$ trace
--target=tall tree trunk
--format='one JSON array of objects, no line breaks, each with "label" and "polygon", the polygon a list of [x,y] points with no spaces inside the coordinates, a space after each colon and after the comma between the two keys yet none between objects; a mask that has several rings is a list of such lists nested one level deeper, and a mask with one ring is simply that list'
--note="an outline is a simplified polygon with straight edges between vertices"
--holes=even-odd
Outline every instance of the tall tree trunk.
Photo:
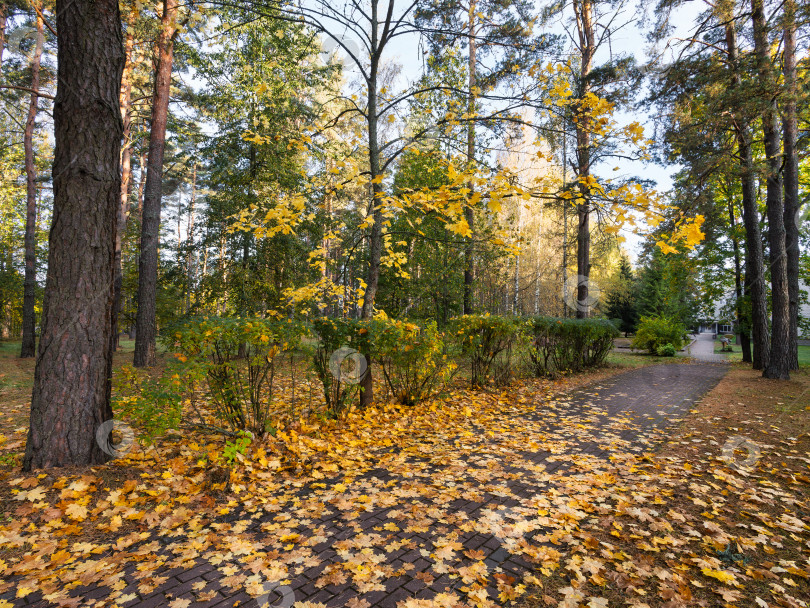
[{"label": "tall tree trunk", "polygon": [[117,322],[121,306],[121,296],[123,277],[122,242],[125,234],[128,215],[128,205],[132,173],[131,168],[132,152],[131,129],[131,94],[132,86],[131,77],[133,69],[134,25],[134,13],[130,13],[125,41],[125,64],[119,101],[123,123],[123,142],[121,153],[122,178],[115,247],[115,267],[114,302],[116,325],[113,329],[112,344],[113,352],[119,347],[119,328]]},{"label": "tall tree trunk", "polygon": [[581,56],[581,68],[577,112],[579,116],[575,123],[577,146],[577,176],[580,202],[577,206],[578,225],[577,236],[577,279],[576,318],[586,318],[589,314],[589,287],[588,282],[590,271],[590,189],[587,185],[586,180],[590,173],[591,155],[591,121],[589,117],[589,110],[585,105],[586,97],[590,91],[590,77],[595,49],[595,36],[593,18],[593,0],[574,0],[574,9],[576,18]]},{"label": "tall tree trunk", "polygon": [[156,359],[156,306],[158,263],[158,247],[162,192],[162,176],[172,72],[174,38],[176,34],[175,24],[178,8],[177,0],[163,0],[163,11],[161,19],[161,29],[157,46],[157,59],[151,122],[149,150],[144,200],[142,212],[141,241],[139,268],[138,305],[136,320],[136,340],[134,358],[135,367],[154,366]]},{"label": "tall tree trunk", "polygon": [[766,196],[771,279],[772,336],[769,360],[763,374],[766,378],[789,379],[790,362],[789,357],[790,323],[784,212],[781,177],[781,144],[777,123],[777,110],[774,96],[777,88],[770,56],[767,25],[764,12],[763,0],[752,0],[751,5],[757,70],[763,98],[762,120],[765,152],[767,161],[767,192]]},{"label": "tall tree trunk", "polygon": [[[747,117],[735,114],[734,121],[740,167],[740,175],[742,194],[742,215],[746,234],[745,243],[745,270],[746,296],[750,296],[751,315],[752,363],[753,369],[762,370],[767,367],[769,355],[769,332],[767,314],[767,299],[764,271],[764,257],[759,212],[757,204],[756,186],[753,176],[753,158],[751,148],[751,136]],[[733,85],[738,90],[742,88],[735,29],[732,20],[726,16],[725,32]]]},{"label": "tall tree trunk", "polygon": [[31,92],[27,119],[24,131],[24,146],[27,192],[27,201],[26,224],[24,241],[25,255],[25,270],[22,320],[23,324],[22,341],[20,358],[34,357],[36,349],[35,343],[36,319],[35,307],[36,301],[36,232],[37,204],[36,171],[33,145],[33,141],[38,105],[38,94],[40,83],[40,66],[44,43],[44,21],[38,10],[36,21],[36,41],[31,63]]},{"label": "tall tree trunk", "polygon": [[[476,53],[477,47],[475,22],[476,18],[476,0],[469,0],[468,17],[468,110],[469,120],[467,128],[467,160],[468,170],[472,170],[475,162],[475,123],[473,119],[476,109],[476,96],[475,92],[477,71],[477,62]],[[465,263],[464,277],[463,310],[464,314],[472,314],[473,310],[472,297],[473,293],[474,261],[474,222],[475,216],[471,199],[463,211],[471,234],[466,238],[464,247]],[[470,199],[473,195],[474,185],[471,181],[468,185]]]},{"label": "tall tree trunk", "polygon": [[[518,314],[520,285],[520,253],[519,249],[515,257],[514,290],[512,308],[513,314]],[[518,202],[517,209],[518,217],[517,219],[518,243],[520,240],[522,229],[522,219],[523,215],[522,212],[523,206],[521,202]]]},{"label": "tall tree trunk", "polygon": [[194,283],[193,270],[195,256],[194,253],[194,243],[193,234],[195,219],[196,188],[197,172],[197,163],[194,161],[192,174],[191,193],[189,208],[189,214],[187,226],[187,235],[186,244],[187,248],[186,263],[185,312],[188,313],[190,309],[191,292]]},{"label": "tall tree trunk", "polygon": [[[221,279],[221,284],[227,287],[228,275],[226,261],[226,233],[225,222],[221,220],[220,225],[219,267]],[[230,290],[226,288],[223,295],[222,301],[220,305],[220,309],[222,316],[226,313],[228,302],[228,295]]]},{"label": "tall tree trunk", "polygon": [[[326,302],[326,295],[328,291],[326,287],[328,278],[331,278],[329,272],[330,248],[330,241],[328,237],[331,232],[331,195],[328,187],[324,195],[325,224],[324,229],[324,234],[322,240],[322,248],[324,252],[324,260],[321,266],[321,270],[322,284],[324,285],[323,294],[324,304],[319,307],[319,314],[323,316],[327,315],[331,307]],[[327,157],[325,167],[328,175],[332,165]]]},{"label": "tall tree trunk", "polygon": [[[383,216],[381,207],[383,194],[380,153],[378,137],[378,103],[377,92],[379,61],[378,4],[376,0],[371,1],[371,44],[373,52],[369,71],[368,96],[369,169],[372,177],[371,184],[371,199],[369,205],[369,212],[373,218],[369,239],[369,258],[365,290],[360,318],[368,320],[373,318],[374,305],[379,279],[382,248],[382,230]],[[372,352],[362,353],[366,356],[367,372],[361,382],[360,404],[363,408],[373,403]]]},{"label": "tall tree trunk", "polygon": [[113,325],[114,246],[120,191],[119,155],[123,127],[118,105],[124,55],[118,0],[55,0],[58,33],[58,86],[54,109],[55,146],[53,168],[54,201],[42,319],[42,335],[36,363],[27,444],[22,468],[27,471],[38,468],[102,463],[107,458],[95,438],[100,425],[113,417],[110,402],[112,359],[110,335]]},{"label": "tall tree trunk", "polygon": [[[567,215],[568,199],[562,198],[563,223],[562,246],[563,250],[562,261],[562,275],[563,279],[562,292],[562,317],[568,318],[568,307],[566,301],[566,291],[568,287],[568,219]],[[567,188],[567,131],[565,127],[567,119],[567,113],[563,121],[563,156],[562,179],[562,189],[564,193]]]},{"label": "tall tree trunk", "polygon": [[204,281],[207,275],[208,267],[208,262],[209,252],[208,241],[209,229],[208,224],[206,224],[205,233],[203,237],[202,244],[203,242],[202,263],[200,273],[200,284],[202,287],[202,281]]},{"label": "tall tree trunk", "polygon": [[[142,224],[142,214],[144,199],[145,184],[147,171],[146,170],[146,156],[142,150],[139,156],[139,177],[137,199],[137,211],[136,215],[139,226]],[[138,248],[140,248],[140,232],[138,235]]]},{"label": "tall tree trunk", "polygon": [[797,100],[796,37],[796,26],[795,19],[796,5],[794,0],[786,0],[784,8],[784,44],[783,65],[786,94],[784,105],[783,128],[784,174],[784,218],[786,241],[788,291],[789,295],[789,369],[798,371],[798,322],[799,300],[799,228],[796,221],[799,208],[797,138],[798,131],[797,114]]},{"label": "tall tree trunk", "polygon": [[[138,156],[139,176],[137,188],[136,206],[134,212],[134,217],[137,234],[137,241],[134,248],[135,251],[140,252],[141,239],[142,216],[146,175],[146,155],[142,150]],[[129,330],[129,336],[130,340],[134,340],[136,336],[136,323],[131,323]],[[137,304],[137,296],[133,301]]]},{"label": "tall tree trunk", "polygon": [[5,44],[6,41],[5,34],[7,22],[7,7],[5,2],[0,1],[0,73],[2,70],[2,63]]},{"label": "tall tree trunk", "polygon": [[736,314],[737,326],[739,331],[743,362],[752,362],[749,330],[750,324],[750,315],[744,304],[744,300],[739,242],[737,236],[736,223],[733,198],[729,196],[728,204],[729,220],[731,228],[731,238],[733,247],[735,274]]}]

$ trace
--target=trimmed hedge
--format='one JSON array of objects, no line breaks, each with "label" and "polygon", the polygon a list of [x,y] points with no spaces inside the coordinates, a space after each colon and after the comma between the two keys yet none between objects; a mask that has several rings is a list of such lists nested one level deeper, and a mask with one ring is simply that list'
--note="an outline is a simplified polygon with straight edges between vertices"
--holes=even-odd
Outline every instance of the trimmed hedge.
[{"label": "trimmed hedge", "polygon": [[311,326],[316,342],[311,354],[314,369],[322,387],[328,414],[336,417],[347,408],[351,397],[358,393],[359,387],[354,374],[362,374],[362,370],[346,370],[350,362],[337,361],[340,373],[336,374],[329,368],[334,366],[333,354],[342,348],[366,353],[368,343],[366,322],[357,319],[319,318],[312,321]]},{"label": "trimmed hedge", "polygon": [[577,371],[601,365],[613,347],[613,340],[620,334],[615,326],[607,320],[595,319],[562,319],[539,316],[530,319],[531,343],[529,349],[529,356],[534,373],[538,377],[553,375],[558,372]]},{"label": "trimmed hedge", "polygon": [[389,390],[397,401],[405,405],[413,405],[430,397],[444,387],[455,369],[455,363],[449,362],[444,347],[443,337],[438,331],[434,321],[421,325],[403,320],[387,320],[372,321],[373,356],[380,365]]},{"label": "trimmed hedge", "polygon": [[[319,318],[306,323],[276,318],[227,318],[215,317],[187,319],[167,333],[166,342],[182,363],[166,386],[156,384],[149,392],[161,397],[153,400],[176,405],[165,407],[167,424],[176,424],[184,397],[175,392],[192,393],[199,386],[214,418],[197,425],[213,428],[212,421],[223,431],[232,435],[246,430],[257,436],[274,432],[272,413],[279,388],[275,380],[281,355],[302,347],[311,356],[312,366],[322,386],[327,416],[335,417],[346,411],[359,392],[369,353],[391,395],[402,404],[413,405],[430,398],[445,387],[456,369],[451,353],[469,363],[471,386],[505,385],[515,377],[528,356],[534,375],[547,376],[566,371],[576,371],[602,364],[618,332],[608,321],[473,315],[452,318],[444,335],[431,323],[419,324],[405,320],[379,319],[372,320]],[[126,377],[124,391],[134,407],[142,401],[135,399],[137,377]]]}]

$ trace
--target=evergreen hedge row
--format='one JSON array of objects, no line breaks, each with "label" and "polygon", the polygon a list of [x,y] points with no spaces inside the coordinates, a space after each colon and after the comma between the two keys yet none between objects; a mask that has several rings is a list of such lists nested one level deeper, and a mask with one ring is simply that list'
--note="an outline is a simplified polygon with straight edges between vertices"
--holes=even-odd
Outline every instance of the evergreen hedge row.
[{"label": "evergreen hedge row", "polygon": [[530,319],[531,339],[529,354],[535,375],[539,377],[567,371],[578,371],[602,365],[613,346],[613,341],[619,334],[617,329],[610,321],[599,319],[563,319],[539,316]]}]

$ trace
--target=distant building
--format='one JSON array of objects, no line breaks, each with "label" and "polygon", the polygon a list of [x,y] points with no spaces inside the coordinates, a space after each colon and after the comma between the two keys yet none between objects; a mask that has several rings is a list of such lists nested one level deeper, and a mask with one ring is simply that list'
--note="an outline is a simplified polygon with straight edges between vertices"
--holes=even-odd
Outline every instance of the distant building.
[{"label": "distant building", "polygon": [[[699,332],[710,332],[716,334],[737,334],[736,323],[733,312],[735,303],[735,298],[733,292],[716,302],[712,318],[701,320],[699,324]],[[806,296],[809,287],[804,281],[800,280],[800,292],[805,292],[800,296],[799,315],[799,339],[810,344],[810,302]]]},{"label": "distant building", "polygon": [[734,329],[735,329],[733,321],[724,320],[722,321],[705,321],[700,323],[699,328],[699,333],[704,333],[708,332],[716,334],[730,334],[735,333]]}]

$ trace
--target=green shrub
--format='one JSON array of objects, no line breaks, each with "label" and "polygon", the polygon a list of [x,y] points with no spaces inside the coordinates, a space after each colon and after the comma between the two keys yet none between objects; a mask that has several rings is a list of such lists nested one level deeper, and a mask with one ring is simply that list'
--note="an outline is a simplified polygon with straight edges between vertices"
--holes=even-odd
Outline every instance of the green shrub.
[{"label": "green shrub", "polygon": [[[249,431],[259,437],[274,430],[269,416],[273,402],[275,374],[279,355],[294,348],[298,344],[303,333],[302,326],[289,320],[250,318],[213,318],[186,320],[170,333],[170,343],[199,373],[206,381],[205,397],[221,430],[236,434],[242,431]],[[200,412],[200,419],[206,417]]]},{"label": "green shrub", "polygon": [[677,351],[675,347],[670,343],[660,346],[657,350],[657,354],[662,357],[674,357]]},{"label": "green shrub", "polygon": [[372,351],[375,361],[379,362],[386,382],[392,394],[397,401],[406,405],[413,405],[433,395],[448,382],[455,368],[454,364],[449,362],[444,349],[444,342],[433,321],[422,326],[403,320],[374,320],[371,326]]},{"label": "green shrub", "polygon": [[[346,410],[351,398],[359,392],[359,382],[365,370],[354,367],[358,363],[365,364],[365,356],[362,362],[350,352],[367,353],[369,344],[367,321],[357,319],[320,318],[312,320],[312,328],[316,341],[311,353],[314,369],[322,387],[328,414],[335,417]],[[340,349],[344,349],[346,356],[334,356]]]},{"label": "green shrub", "polygon": [[140,440],[146,443],[150,443],[170,430],[180,428],[184,402],[192,397],[199,384],[200,378],[196,367],[174,360],[161,372],[135,368],[129,365],[123,366],[113,377],[113,410],[117,418],[125,418],[135,426]]},{"label": "green shrub", "polygon": [[239,431],[236,437],[231,440],[226,441],[226,443],[222,453],[225,460],[231,467],[240,456],[245,456],[252,441],[252,435],[247,431]]},{"label": "green shrub", "polygon": [[668,344],[672,345],[676,351],[683,348],[686,332],[686,327],[676,319],[662,316],[657,317],[644,317],[640,320],[636,334],[633,339],[631,344],[633,348],[646,350],[651,354],[658,354],[658,349]]},{"label": "green shrub", "polygon": [[595,319],[561,319],[540,316],[530,319],[531,339],[528,353],[534,373],[539,377],[552,375],[558,372],[579,371],[602,364],[613,346],[613,340],[619,333],[615,326],[607,320]]},{"label": "green shrub", "polygon": [[492,382],[500,386],[508,383],[514,375],[512,353],[513,346],[524,336],[525,322],[518,318],[484,315],[466,315],[449,320],[448,334],[454,337],[463,355],[469,360],[471,373],[471,383],[473,387],[484,386]]}]

